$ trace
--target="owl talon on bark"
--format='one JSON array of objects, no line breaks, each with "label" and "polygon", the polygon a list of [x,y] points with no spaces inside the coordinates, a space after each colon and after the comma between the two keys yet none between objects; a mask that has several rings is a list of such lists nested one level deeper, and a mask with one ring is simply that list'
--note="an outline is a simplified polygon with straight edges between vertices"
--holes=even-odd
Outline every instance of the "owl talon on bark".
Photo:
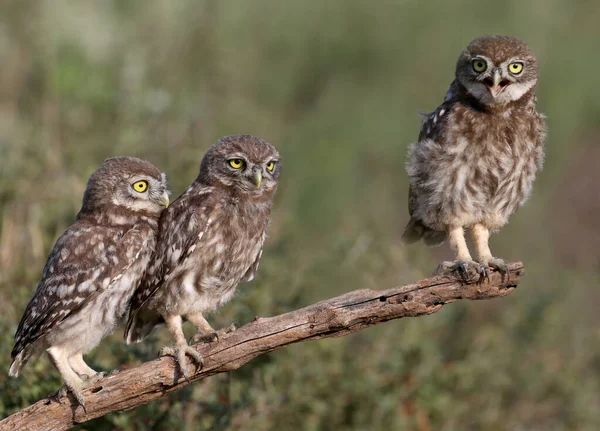
[{"label": "owl talon on bark", "polygon": [[229,326],[222,328],[216,332],[218,337],[237,331],[237,327],[235,323],[231,323]]},{"label": "owl talon on bark", "polygon": [[198,365],[197,370],[202,368],[204,364],[204,359],[198,351],[192,347],[186,344],[180,344],[173,347],[167,346],[163,347],[159,352],[159,357],[166,356],[172,356],[176,361],[182,374],[188,383],[190,383],[189,375],[187,371],[187,366],[186,355],[189,355]]},{"label": "owl talon on bark", "polygon": [[488,263],[489,266],[494,269],[498,271],[502,276],[506,275],[507,279],[506,281],[510,281],[510,272],[506,263],[502,259],[498,258],[492,258]]},{"label": "owl talon on bark", "polygon": [[90,376],[91,375],[85,375],[81,376],[82,380],[84,381],[86,385],[92,385],[100,380],[106,376],[107,374],[106,372],[102,371]]},{"label": "owl talon on bark", "polygon": [[60,403],[60,400],[67,397],[70,391],[76,399],[79,404],[85,409],[85,401],[81,392],[86,387],[83,385],[78,388],[73,387],[69,386],[65,382],[60,388],[57,392],[49,394],[47,398],[56,398]]},{"label": "owl talon on bark", "polygon": [[64,383],[59,390],[55,393],[48,396],[50,397],[54,397],[59,400],[67,396],[68,391],[72,393],[80,405],[85,409],[85,401],[83,396],[82,391],[94,385],[106,376],[107,372],[98,372],[92,376],[85,374],[80,376],[81,378],[81,383],[74,382],[70,384]]},{"label": "owl talon on bark", "polygon": [[221,336],[234,332],[237,328],[234,322],[228,326],[220,329],[219,330],[206,333],[202,331],[200,331],[193,336],[190,341],[190,344],[206,343],[215,342],[219,343]]},{"label": "owl talon on bark", "polygon": [[479,273],[480,276],[477,282],[477,284],[483,284],[483,282],[487,280],[489,284],[490,279],[489,274],[490,276],[489,268],[487,265],[481,264],[480,267],[481,269]]},{"label": "owl talon on bark", "polygon": [[435,275],[451,275],[458,274],[463,282],[468,283],[470,279],[469,267],[473,267],[479,276],[477,283],[480,283],[487,278],[489,279],[489,272],[485,266],[473,261],[458,260],[453,262],[447,261],[441,262],[436,269]]},{"label": "owl talon on bark", "polygon": [[207,333],[201,332],[196,333],[190,340],[190,344],[207,343],[213,342],[215,341],[219,342],[219,335],[217,331]]},{"label": "owl talon on bark", "polygon": [[468,265],[466,261],[460,260],[454,262],[444,261],[440,263],[436,269],[436,275],[447,275],[457,273],[465,283],[469,281]]}]

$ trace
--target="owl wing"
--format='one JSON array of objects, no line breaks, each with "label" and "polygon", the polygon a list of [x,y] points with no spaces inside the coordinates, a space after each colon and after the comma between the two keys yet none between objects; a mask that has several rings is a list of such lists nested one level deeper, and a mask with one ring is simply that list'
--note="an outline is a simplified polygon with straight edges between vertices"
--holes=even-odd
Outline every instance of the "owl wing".
[{"label": "owl wing", "polygon": [[262,236],[260,247],[255,260],[245,273],[242,279],[248,282],[253,280],[257,272],[262,254],[263,250],[263,246],[266,238],[266,230]]},{"label": "owl wing", "polygon": [[[448,90],[442,103],[436,110],[428,114],[422,114],[423,118],[421,128],[419,133],[418,142],[411,146],[410,155],[411,159],[409,171],[416,166],[424,164],[423,159],[423,153],[431,152],[432,147],[436,152],[440,147],[444,145],[447,120],[450,113],[456,105],[459,100],[459,93],[457,81],[453,81],[450,85]],[[409,186],[408,201],[408,210],[411,218],[403,231],[402,238],[405,243],[410,244],[424,238],[427,245],[439,245],[445,239],[445,233],[431,230],[424,225],[422,221],[413,216],[417,208],[417,193],[413,186],[412,181],[422,182],[426,180],[422,170],[414,170],[412,174],[410,173],[412,179]]]},{"label": "owl wing", "polygon": [[[453,81],[450,86],[441,105],[437,109],[430,113],[426,114],[422,114],[422,124],[419,134],[418,141],[414,146],[426,145],[422,142],[429,139],[435,140],[439,144],[443,144],[443,134],[448,116],[458,99],[458,93],[456,81]],[[415,210],[417,198],[412,185],[409,185],[408,202],[409,215],[412,217]]]},{"label": "owl wing", "polygon": [[126,334],[128,333],[132,322],[133,316],[156,291],[161,288],[165,280],[174,269],[183,265],[186,259],[192,254],[210,226],[219,216],[219,208],[215,209],[207,200],[210,188],[195,192],[187,191],[175,201],[163,212],[160,222],[159,244],[152,263],[145,277],[136,291],[132,300]]},{"label": "owl wing", "polygon": [[110,288],[139,257],[144,252],[148,252],[146,245],[148,236],[136,228],[129,229],[90,225],[77,222],[58,239],[47,261],[42,278],[20,321],[15,337],[15,345],[11,354],[13,359],[27,346],[46,334],[54,327],[89,304],[97,295]]},{"label": "owl wing", "polygon": [[538,97],[534,96],[532,105],[532,112],[535,117],[535,124],[537,140],[537,144],[535,150],[536,164],[537,168],[541,171],[543,167],[544,159],[544,149],[545,141],[547,137],[547,133],[546,116],[536,111],[537,99]]},{"label": "owl wing", "polygon": [[413,189],[412,185],[409,185],[408,204],[409,215],[412,217],[415,210],[416,204],[416,195]]},{"label": "owl wing", "polygon": [[455,104],[455,100],[449,99],[451,100],[446,100],[434,111],[428,114],[424,114],[417,145],[420,145],[423,140],[429,139],[433,139],[439,144],[443,144],[443,135],[445,131],[448,115],[452,110]]}]

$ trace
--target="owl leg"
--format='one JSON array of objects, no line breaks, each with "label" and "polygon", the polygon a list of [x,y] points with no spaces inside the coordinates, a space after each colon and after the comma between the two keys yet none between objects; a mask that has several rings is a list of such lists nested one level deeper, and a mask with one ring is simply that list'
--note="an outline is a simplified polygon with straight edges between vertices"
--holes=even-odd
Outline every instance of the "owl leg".
[{"label": "owl leg", "polygon": [[[81,391],[84,389],[84,382],[70,366],[67,353],[62,349],[56,346],[51,346],[47,351],[52,362],[61,375],[64,382],[64,386],[74,395],[80,405],[85,408],[85,402]],[[59,398],[66,392],[61,388],[58,393]]]},{"label": "owl leg", "polygon": [[464,230],[462,226],[452,226],[448,228],[448,237],[450,246],[455,254],[456,260],[453,262],[442,261],[436,270],[436,274],[451,273],[457,272],[465,282],[469,281],[469,265],[475,268],[480,277],[479,282],[486,277],[485,268],[473,260],[468,249],[464,233]]},{"label": "owl leg", "polygon": [[175,347],[163,347],[159,353],[159,356],[164,356],[169,355],[175,358],[184,377],[189,383],[189,376],[187,370],[186,354],[187,355],[191,356],[201,367],[205,361],[200,353],[186,342],[182,327],[182,318],[178,315],[172,315],[165,318],[166,325],[175,341]]},{"label": "owl leg", "polygon": [[[106,372],[97,372],[93,369],[87,365],[83,359],[82,352],[68,358],[69,364],[74,371],[79,375],[81,379],[85,381],[86,386],[92,385],[99,380],[106,376]],[[111,375],[118,373],[118,369],[116,372],[110,372]]]},{"label": "owl leg", "polygon": [[489,246],[489,229],[481,224],[476,224],[471,228],[471,233],[477,254],[477,261],[486,267],[490,267],[495,269],[503,275],[507,275],[509,278],[509,271],[507,265],[502,259],[493,257]]},{"label": "owl leg", "polygon": [[87,379],[98,374],[97,372],[87,365],[83,359],[82,352],[68,358],[69,364],[73,371],[74,371],[83,379]]},{"label": "owl leg", "polygon": [[186,316],[189,321],[198,329],[198,333],[193,336],[191,341],[194,343],[207,342],[218,341],[218,335],[217,333],[208,322],[201,313],[193,313]]},{"label": "owl leg", "polygon": [[237,327],[233,323],[229,326],[216,331],[214,330],[201,313],[194,313],[186,316],[189,321],[198,329],[198,333],[193,336],[191,342],[194,343],[219,341],[220,337],[228,333],[235,331]]}]

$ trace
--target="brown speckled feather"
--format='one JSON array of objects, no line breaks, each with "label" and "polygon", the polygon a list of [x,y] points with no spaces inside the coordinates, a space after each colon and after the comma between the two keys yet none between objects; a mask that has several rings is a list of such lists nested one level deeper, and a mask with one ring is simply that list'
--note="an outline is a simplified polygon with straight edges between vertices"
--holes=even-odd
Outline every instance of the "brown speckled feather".
[{"label": "brown speckled feather", "polygon": [[112,332],[126,311],[133,293],[142,278],[155,247],[159,216],[169,200],[165,175],[147,161],[131,157],[117,157],[108,159],[90,176],[77,219],[58,239],[49,256],[40,281],[25,311],[17,329],[9,374],[16,377],[31,357],[45,349],[71,392],[83,403],[81,390],[96,372],[84,363],[83,356],[93,349],[103,338]]},{"label": "brown speckled feather", "polygon": [[[525,44],[512,38],[496,36],[476,40],[462,53],[457,65],[457,78],[451,85],[444,101],[435,111],[425,117],[420,132],[418,142],[410,147],[407,171],[410,179],[409,206],[411,220],[403,236],[410,242],[424,236],[426,232],[439,231],[440,235],[451,226],[469,227],[479,223],[491,230],[497,230],[507,222],[509,217],[530,195],[534,178],[543,161],[543,145],[546,133],[543,116],[537,113],[534,90],[537,79],[537,62]],[[470,72],[473,55],[481,55],[497,66],[516,57],[526,63],[525,71],[508,84],[497,100],[492,101],[483,76],[472,80]],[[507,101],[499,101],[503,96]]]},{"label": "brown speckled feather", "polygon": [[14,359],[26,345],[32,343],[95,299],[98,294],[108,289],[139,259],[148,259],[155,246],[154,230],[156,226],[144,222],[133,225],[115,227],[94,225],[84,218],[71,226],[57,241],[44,269],[42,279],[36,290],[32,301],[28,304],[15,336],[15,345],[11,355]]},{"label": "brown speckled feather", "polygon": [[[275,148],[264,140],[246,135],[238,135],[221,139],[204,157],[198,178],[188,188],[163,214],[160,223],[158,248],[145,278],[140,285],[133,299],[125,335],[127,342],[137,342],[147,336],[155,325],[162,322],[168,316],[210,312],[226,301],[234,294],[237,284],[242,280],[252,280],[257,269],[268,223],[272,201],[279,175],[279,156]],[[259,188],[252,181],[251,172],[258,169],[262,171],[263,179]],[[228,165],[228,161],[233,158],[243,159],[246,166],[237,170]],[[273,160],[277,162],[272,171],[265,170],[266,163]]]}]

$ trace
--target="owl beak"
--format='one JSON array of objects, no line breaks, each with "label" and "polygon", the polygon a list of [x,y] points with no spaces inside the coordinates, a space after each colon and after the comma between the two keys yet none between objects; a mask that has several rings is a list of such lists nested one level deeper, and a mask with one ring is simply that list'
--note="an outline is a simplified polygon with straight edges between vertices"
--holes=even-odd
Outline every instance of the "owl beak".
[{"label": "owl beak", "polygon": [[167,209],[170,203],[168,192],[164,191],[159,200],[159,203],[165,207]]},{"label": "owl beak", "polygon": [[493,98],[496,98],[505,89],[508,84],[507,82],[502,80],[501,70],[497,68],[492,71],[493,72],[491,85],[488,84],[488,87]]},{"label": "owl beak", "polygon": [[260,186],[262,181],[262,173],[260,169],[256,169],[254,170],[253,171],[253,179],[257,189],[261,187]]}]

